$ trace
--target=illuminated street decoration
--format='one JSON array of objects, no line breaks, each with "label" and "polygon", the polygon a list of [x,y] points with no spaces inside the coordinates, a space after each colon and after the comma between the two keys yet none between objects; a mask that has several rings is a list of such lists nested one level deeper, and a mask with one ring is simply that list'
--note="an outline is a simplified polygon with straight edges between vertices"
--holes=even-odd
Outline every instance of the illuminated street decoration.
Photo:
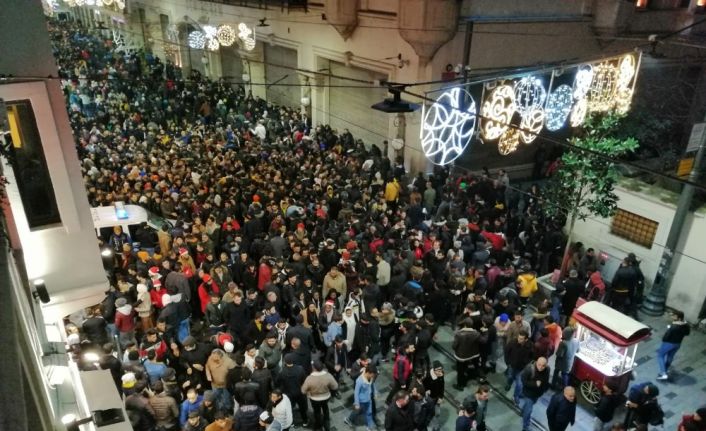
[{"label": "illuminated street decoration", "polygon": [[607,62],[600,64],[594,68],[594,77],[588,93],[588,106],[590,112],[603,112],[608,111],[614,107],[615,103],[615,96],[618,84],[618,69],[613,65]]},{"label": "illuminated street decoration", "polygon": [[519,134],[520,140],[526,144],[530,144],[534,141],[544,125],[545,117],[545,111],[539,106],[535,106],[528,111],[525,115],[522,116]]},{"label": "illuminated street decoration", "polygon": [[636,72],[636,61],[633,55],[630,54],[625,56],[621,59],[619,68],[618,85],[620,87],[627,87],[630,83]]},{"label": "illuminated street decoration", "polygon": [[255,48],[255,36],[253,30],[244,23],[240,23],[238,27],[238,36],[243,43],[246,50],[250,51]]},{"label": "illuminated street decoration", "polygon": [[219,25],[216,36],[220,44],[227,47],[232,45],[235,41],[237,37],[234,29],[230,26],[225,24],[220,26]]},{"label": "illuminated street decoration", "polygon": [[[641,57],[640,52],[631,52],[587,63],[563,64],[552,70],[543,69],[536,75],[496,77],[486,81],[480,80],[464,84],[457,89],[439,89],[426,92],[426,96],[437,92],[442,93],[423,115],[424,121],[420,129],[423,149],[428,158],[434,163],[443,164],[450,163],[466,150],[470,140],[474,138],[473,128],[479,121],[480,137],[484,142],[497,141],[499,154],[507,155],[517,150],[521,142],[527,144],[532,143],[541,132],[557,132],[568,127],[578,128],[583,126],[588,115],[594,112],[614,112],[621,115],[626,113],[631,109]],[[470,100],[470,88],[475,88],[472,94],[480,93],[480,86],[484,86],[484,95],[478,106],[479,112],[475,113],[475,105],[468,106],[471,111],[459,107],[458,101],[462,98]]]},{"label": "illuminated street decoration", "polygon": [[520,133],[517,129],[513,127],[514,128],[508,128],[501,136],[498,142],[498,148],[499,154],[504,156],[508,155],[517,150],[519,143]]},{"label": "illuminated street decoration", "polygon": [[203,49],[206,44],[206,38],[204,33],[200,31],[192,31],[188,37],[188,42],[189,46],[193,49]]},{"label": "illuminated street decoration", "polygon": [[633,93],[633,89],[629,87],[622,87],[617,90],[615,97],[615,110],[617,114],[623,115],[627,113],[630,109],[632,100]]},{"label": "illuminated street decoration", "polygon": [[573,89],[568,85],[564,84],[559,86],[549,95],[545,109],[546,121],[546,128],[550,131],[557,131],[563,127],[571,111],[573,100]]},{"label": "illuminated street decoration", "polygon": [[[83,6],[92,7],[107,7],[115,10],[122,11],[125,7],[125,0],[64,0],[65,4],[70,7]],[[48,3],[56,5],[58,0],[42,0]]]},{"label": "illuminated street decoration", "polygon": [[468,145],[474,132],[477,119],[477,108],[472,96],[466,91],[460,88],[454,88],[443,93],[429,109],[424,116],[421,143],[424,153],[429,160],[438,165],[446,165],[462,154]]},{"label": "illuminated street decoration", "polygon": [[204,34],[207,39],[215,39],[217,34],[217,29],[215,26],[209,25],[204,25],[202,28]]},{"label": "illuminated street decoration", "polygon": [[573,94],[574,99],[580,99],[586,96],[590,88],[594,75],[593,65],[583,65],[579,67],[574,81]]},{"label": "illuminated street decoration", "polygon": [[207,49],[211,51],[216,51],[219,49],[220,45],[217,39],[213,38],[212,39],[208,39],[208,41],[206,45]]},{"label": "illuminated street decoration", "polygon": [[514,85],[515,106],[517,111],[522,115],[529,111],[533,108],[543,106],[546,98],[546,91],[540,79],[533,76],[526,76],[517,81]]},{"label": "illuminated street decoration", "polygon": [[586,98],[582,98],[577,101],[572,109],[570,117],[570,121],[571,127],[578,127],[582,125],[586,118],[588,111],[588,103]]},{"label": "illuminated street decoration", "polygon": [[493,140],[497,139],[508,129],[512,116],[516,109],[515,100],[515,94],[511,85],[498,85],[490,94],[482,105],[481,114],[483,118],[482,127],[483,137],[488,140]]}]

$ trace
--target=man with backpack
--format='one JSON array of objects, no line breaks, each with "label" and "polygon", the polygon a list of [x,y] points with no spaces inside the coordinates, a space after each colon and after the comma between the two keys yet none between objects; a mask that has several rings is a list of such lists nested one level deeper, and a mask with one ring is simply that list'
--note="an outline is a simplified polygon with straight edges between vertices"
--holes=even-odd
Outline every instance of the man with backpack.
[{"label": "man with backpack", "polygon": [[415,345],[412,343],[408,343],[399,349],[399,350],[393,366],[393,386],[388,395],[386,400],[386,404],[390,404],[394,395],[399,391],[407,388],[407,385],[412,374],[413,366],[410,356],[415,352]]}]

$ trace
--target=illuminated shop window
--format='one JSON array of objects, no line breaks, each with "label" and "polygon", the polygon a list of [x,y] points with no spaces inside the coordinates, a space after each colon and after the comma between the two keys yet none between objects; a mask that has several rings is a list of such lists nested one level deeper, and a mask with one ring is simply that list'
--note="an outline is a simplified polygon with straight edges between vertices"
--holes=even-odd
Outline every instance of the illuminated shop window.
[{"label": "illuminated shop window", "polygon": [[10,133],[6,138],[11,140],[9,161],[12,167],[22,203],[30,229],[34,229],[61,222],[53,187],[48,169],[44,152],[31,102],[27,100],[7,102],[7,110]]},{"label": "illuminated shop window", "polygon": [[648,248],[652,248],[654,240],[659,223],[633,213],[618,208],[611,225],[611,233],[632,242]]}]

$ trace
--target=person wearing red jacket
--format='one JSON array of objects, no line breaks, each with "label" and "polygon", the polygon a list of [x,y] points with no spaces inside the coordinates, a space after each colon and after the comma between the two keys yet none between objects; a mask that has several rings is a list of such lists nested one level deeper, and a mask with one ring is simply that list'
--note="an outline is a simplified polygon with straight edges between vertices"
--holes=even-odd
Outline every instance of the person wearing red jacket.
[{"label": "person wearing red jacket", "polygon": [[163,303],[162,298],[166,291],[162,288],[162,284],[159,279],[155,279],[152,283],[153,287],[149,292],[151,302],[155,309],[160,310],[164,307]]},{"label": "person wearing red jacket", "polygon": [[124,349],[129,342],[136,342],[134,333],[135,329],[135,312],[130,304],[128,304],[126,298],[118,298],[115,303],[116,311],[114,323],[117,331],[119,332],[119,341],[122,349]]},{"label": "person wearing red jacket", "polygon": [[415,346],[413,343],[409,343],[402,346],[399,350],[393,366],[393,386],[385,402],[389,404],[396,393],[401,390],[406,389],[413,369],[413,364],[411,357],[415,350]]},{"label": "person wearing red jacket", "polygon": [[200,301],[201,309],[202,313],[205,313],[207,307],[210,302],[211,293],[215,293],[220,295],[220,290],[216,282],[212,278],[209,274],[204,274],[202,278],[202,282],[199,286],[197,290]]},{"label": "person wearing red jacket", "polygon": [[257,286],[259,291],[264,291],[264,287],[267,283],[271,282],[272,273],[272,269],[268,265],[266,259],[262,257],[258,272],[258,282]]},{"label": "person wearing red jacket", "polygon": [[687,415],[683,415],[682,420],[678,426],[678,431],[706,431],[706,405],[696,410],[695,414]]}]

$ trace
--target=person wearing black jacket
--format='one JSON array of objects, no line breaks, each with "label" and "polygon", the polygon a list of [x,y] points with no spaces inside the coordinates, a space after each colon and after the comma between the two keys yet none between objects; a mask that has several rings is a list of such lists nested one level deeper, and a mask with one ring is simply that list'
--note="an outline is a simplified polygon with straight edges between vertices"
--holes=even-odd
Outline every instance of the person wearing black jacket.
[{"label": "person wearing black jacket", "polygon": [[293,353],[289,353],[284,356],[284,366],[274,382],[276,388],[280,389],[290,400],[293,406],[298,406],[303,423],[307,424],[307,417],[308,405],[306,396],[302,393],[301,388],[307,375],[303,367],[295,364],[295,357]]},{"label": "person wearing black jacket", "polygon": [[657,353],[659,366],[660,370],[660,374],[656,380],[668,380],[669,376],[668,371],[676,353],[679,349],[684,338],[690,334],[690,327],[688,323],[684,321],[684,314],[680,311],[674,311],[672,315],[672,322],[668,327],[662,339],[661,345]]},{"label": "person wearing black jacket", "polygon": [[248,326],[250,319],[248,309],[246,305],[243,302],[242,292],[236,291],[233,295],[233,302],[225,304],[223,314],[224,320],[230,332],[234,337],[237,342],[244,346],[245,335],[245,331]]},{"label": "person wearing black jacket", "polygon": [[410,395],[405,391],[400,391],[395,394],[394,401],[389,407],[386,412],[385,419],[385,431],[409,431],[415,429],[413,414],[409,407]]},{"label": "person wearing black jacket", "polygon": [[506,375],[507,379],[505,391],[509,391],[514,382],[515,388],[513,398],[518,405],[522,391],[521,372],[531,361],[533,357],[533,345],[528,341],[529,335],[526,331],[522,330],[518,335],[516,340],[509,340],[505,348],[504,355],[507,366]]},{"label": "person wearing black jacket", "polygon": [[603,384],[603,392],[598,402],[595,407],[595,415],[593,431],[603,431],[613,420],[615,411],[623,401],[623,396],[617,392],[616,385],[610,382]]},{"label": "person wearing black jacket", "polygon": [[608,305],[620,312],[628,313],[630,307],[630,303],[634,298],[638,281],[638,275],[634,267],[630,264],[630,260],[626,257],[621,264],[614,276],[608,294]]},{"label": "person wearing black jacket", "polygon": [[575,421],[576,405],[576,396],[575,389],[570,386],[566,386],[563,390],[563,392],[554,394],[551,399],[546,411],[547,419],[550,431],[565,431],[569,425],[573,425]]},{"label": "person wearing black jacket", "polygon": [[522,430],[529,431],[530,427],[531,416],[534,405],[541,396],[545,393],[549,386],[550,369],[547,363],[547,358],[541,357],[536,361],[529,364],[525,367],[521,374],[522,394],[520,401],[520,406],[522,414]]}]

